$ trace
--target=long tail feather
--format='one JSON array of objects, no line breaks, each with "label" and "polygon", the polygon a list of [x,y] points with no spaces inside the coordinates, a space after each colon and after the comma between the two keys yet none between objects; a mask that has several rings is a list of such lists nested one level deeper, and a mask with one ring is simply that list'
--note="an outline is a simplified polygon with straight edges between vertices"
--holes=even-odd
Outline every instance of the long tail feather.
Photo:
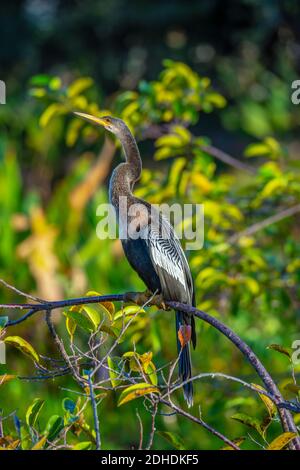
[{"label": "long tail feather", "polygon": [[[177,310],[176,315],[176,325],[177,345],[179,357],[179,375],[182,382],[187,380],[192,377],[192,371],[190,349],[190,343],[185,344],[182,349],[180,342],[178,338],[178,332],[181,326],[185,324],[184,319],[184,313]],[[183,389],[184,397],[189,408],[193,405],[193,386],[192,382],[190,382],[184,385],[183,384]]]}]

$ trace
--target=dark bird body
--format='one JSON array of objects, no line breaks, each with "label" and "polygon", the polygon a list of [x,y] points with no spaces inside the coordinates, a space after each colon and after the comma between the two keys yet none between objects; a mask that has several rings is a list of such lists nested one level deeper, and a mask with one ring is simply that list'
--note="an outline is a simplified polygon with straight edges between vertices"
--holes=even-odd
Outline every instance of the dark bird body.
[{"label": "dark bird body", "polygon": [[[108,117],[98,118],[80,113],[76,113],[87,119],[102,125],[117,136],[122,144],[126,159],[125,163],[119,164],[113,172],[110,182],[109,197],[118,215],[120,236],[125,254],[130,264],[152,293],[160,293],[165,301],[172,300],[195,306],[195,299],[193,281],[188,263],[180,243],[172,227],[164,216],[154,207],[145,201],[135,197],[132,192],[134,184],[140,177],[142,169],[142,163],[136,142],[125,123],[119,119]],[[196,344],[195,324],[193,316],[177,310],[176,315],[176,324],[177,344],[179,356],[179,372],[180,378],[183,382],[191,378],[190,338],[195,348]],[[184,396],[189,406],[193,404],[193,389],[192,382],[183,385]],[[181,339],[187,326],[190,333],[185,342]]]}]

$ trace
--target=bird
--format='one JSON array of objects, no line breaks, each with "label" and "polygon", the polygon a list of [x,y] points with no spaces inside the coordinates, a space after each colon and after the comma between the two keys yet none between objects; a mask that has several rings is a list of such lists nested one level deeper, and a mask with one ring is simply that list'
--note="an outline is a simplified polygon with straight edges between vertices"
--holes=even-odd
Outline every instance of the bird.
[{"label": "bird", "polygon": [[[142,161],[137,143],[129,128],[124,121],[116,117],[110,116],[97,117],[92,115],[80,112],[73,112],[78,116],[105,129],[116,136],[122,146],[126,161],[121,163],[113,170],[109,185],[109,200],[115,209],[119,224],[119,234],[125,255],[129,263],[146,285],[148,294],[159,294],[164,301],[175,301],[190,305],[195,307],[195,292],[193,280],[188,262],[179,240],[172,226],[164,215],[148,202],[134,196],[133,189],[136,182],[140,179],[142,171]],[[193,405],[193,388],[190,343],[196,348],[196,339],[195,322],[193,314],[176,310],[176,335],[178,354],[179,377],[182,384],[184,398],[189,408]]]}]

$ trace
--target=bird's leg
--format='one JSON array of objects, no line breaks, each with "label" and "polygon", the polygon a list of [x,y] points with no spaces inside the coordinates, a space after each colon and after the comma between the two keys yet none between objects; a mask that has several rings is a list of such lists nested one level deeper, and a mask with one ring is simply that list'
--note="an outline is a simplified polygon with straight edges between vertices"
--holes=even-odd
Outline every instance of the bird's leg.
[{"label": "bird's leg", "polygon": [[126,301],[124,302],[133,302],[140,306],[142,306],[147,303],[148,303],[151,298],[152,296],[153,298],[153,293],[151,292],[148,289],[144,292],[131,292],[127,293],[124,300]]},{"label": "bird's leg", "polygon": [[154,295],[151,291],[147,289],[146,291],[142,292],[134,293],[136,292],[131,292],[127,293],[124,300],[127,302],[133,302],[141,306],[146,304],[155,305],[157,308],[165,310],[170,310],[170,308],[166,306],[162,295],[158,294]]},{"label": "bird's leg", "polygon": [[159,310],[160,309],[167,311],[172,309],[166,305],[163,297],[162,294],[158,294],[154,296],[152,300],[151,298],[151,304],[156,306]]}]

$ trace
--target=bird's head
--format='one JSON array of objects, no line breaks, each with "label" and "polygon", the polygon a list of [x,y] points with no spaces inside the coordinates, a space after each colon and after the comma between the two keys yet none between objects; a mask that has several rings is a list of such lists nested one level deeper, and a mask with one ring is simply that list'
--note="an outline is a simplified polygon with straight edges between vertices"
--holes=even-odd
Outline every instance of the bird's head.
[{"label": "bird's head", "polygon": [[123,134],[128,129],[125,123],[121,119],[110,116],[96,117],[95,116],[80,112],[74,112],[74,114],[90,122],[103,127],[107,130],[114,134],[118,136]]}]

